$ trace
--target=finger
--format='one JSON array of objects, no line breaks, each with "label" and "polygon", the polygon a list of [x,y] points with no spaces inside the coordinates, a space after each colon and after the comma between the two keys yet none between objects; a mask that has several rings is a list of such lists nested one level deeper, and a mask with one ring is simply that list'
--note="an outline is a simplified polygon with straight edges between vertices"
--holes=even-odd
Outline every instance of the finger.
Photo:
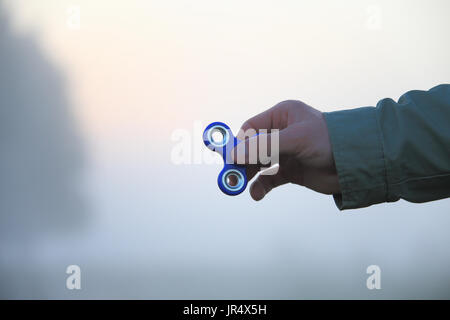
[{"label": "finger", "polygon": [[279,103],[271,108],[245,121],[238,133],[236,137],[240,140],[244,140],[247,135],[247,137],[250,135],[244,133],[250,129],[257,131],[261,129],[282,129],[286,127],[288,123],[284,123],[283,119],[287,118],[285,115],[287,111],[287,107],[285,103]]},{"label": "finger", "polygon": [[[243,140],[250,135],[256,134],[258,129],[270,129],[272,124],[273,112],[272,108],[271,108],[251,118],[244,122],[239,131],[236,137],[240,140]],[[253,129],[255,133],[251,132],[251,133],[247,132],[252,129]]]},{"label": "finger", "polygon": [[266,194],[270,192],[272,189],[289,182],[287,178],[286,179],[282,173],[281,167],[276,174],[272,175],[266,175],[260,174],[257,178],[252,184],[250,188],[250,194],[255,201],[258,201],[264,198]]},{"label": "finger", "polygon": [[292,136],[291,130],[287,128],[280,131],[274,131],[268,134],[261,134],[257,136],[251,137],[237,144],[235,148],[231,152],[231,160],[235,163],[241,165],[260,165],[269,166],[278,162],[280,155],[292,153],[295,150],[296,144]]},{"label": "finger", "polygon": [[248,165],[246,169],[246,174],[248,182],[249,181],[253,179],[261,170],[264,170],[264,173],[270,174],[274,174],[277,172],[278,168],[278,165],[276,168],[274,172],[272,173],[270,173],[270,171],[275,169],[272,166],[268,170],[267,168],[260,165]]},{"label": "finger", "polygon": [[248,167],[247,165],[246,172],[247,180],[249,181],[253,179],[261,169],[261,166],[257,165],[249,165]]}]

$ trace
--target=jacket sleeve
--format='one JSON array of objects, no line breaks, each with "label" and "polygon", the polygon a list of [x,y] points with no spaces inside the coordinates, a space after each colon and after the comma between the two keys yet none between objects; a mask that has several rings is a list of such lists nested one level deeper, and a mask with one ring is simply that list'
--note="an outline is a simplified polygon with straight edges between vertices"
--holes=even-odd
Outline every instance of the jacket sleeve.
[{"label": "jacket sleeve", "polygon": [[393,202],[402,199],[412,202],[423,202],[450,197],[450,84],[443,84],[426,91],[411,91],[406,93],[396,102],[391,99],[383,99],[374,107],[368,107],[325,113],[325,118],[327,123],[340,185],[341,193],[333,195],[336,203],[340,210],[364,207],[383,202]]}]

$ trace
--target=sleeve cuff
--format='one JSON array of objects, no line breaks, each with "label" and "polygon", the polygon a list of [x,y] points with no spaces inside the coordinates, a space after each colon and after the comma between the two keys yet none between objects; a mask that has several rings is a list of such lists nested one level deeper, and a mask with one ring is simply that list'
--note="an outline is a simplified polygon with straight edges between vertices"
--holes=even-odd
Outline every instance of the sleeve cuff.
[{"label": "sleeve cuff", "polygon": [[385,202],[387,197],[386,170],[382,142],[376,116],[376,109],[373,107],[364,107],[355,109],[324,113],[328,129],[340,186],[341,193],[333,195],[336,205],[340,210],[366,207],[378,203]]}]

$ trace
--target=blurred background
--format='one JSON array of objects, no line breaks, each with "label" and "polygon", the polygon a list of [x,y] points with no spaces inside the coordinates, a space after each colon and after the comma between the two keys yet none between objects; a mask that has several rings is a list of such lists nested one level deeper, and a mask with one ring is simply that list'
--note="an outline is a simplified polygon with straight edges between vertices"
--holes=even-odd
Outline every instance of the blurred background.
[{"label": "blurred background", "polygon": [[[226,197],[218,190],[216,179],[222,166],[215,155],[203,155],[202,128],[212,121],[224,121],[236,131],[246,119],[285,99],[299,99],[323,111],[369,106],[386,97],[396,99],[410,89],[427,89],[450,80],[449,2],[445,0],[371,1],[361,0],[279,1],[197,0],[193,1],[31,0],[0,0],[0,298],[77,299],[121,298],[128,299],[202,299],[417,298],[450,298],[450,199],[417,205],[402,201],[339,213],[332,198],[289,184],[272,191],[262,202],[253,202],[247,192],[237,197]],[[366,268],[373,263],[381,268],[381,290],[366,289]],[[66,289],[66,267],[75,264],[81,267],[81,290]],[[191,148],[181,164],[173,159],[180,134]]]}]

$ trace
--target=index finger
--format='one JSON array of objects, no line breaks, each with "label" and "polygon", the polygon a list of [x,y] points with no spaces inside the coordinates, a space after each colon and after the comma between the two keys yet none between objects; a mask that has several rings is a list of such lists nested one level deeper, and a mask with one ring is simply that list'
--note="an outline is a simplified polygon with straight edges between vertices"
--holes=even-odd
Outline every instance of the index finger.
[{"label": "index finger", "polygon": [[282,102],[269,109],[245,121],[238,133],[236,137],[240,140],[244,140],[246,136],[245,132],[250,129],[257,131],[261,129],[284,129],[287,125],[286,121],[287,117],[287,109],[285,104]]}]

